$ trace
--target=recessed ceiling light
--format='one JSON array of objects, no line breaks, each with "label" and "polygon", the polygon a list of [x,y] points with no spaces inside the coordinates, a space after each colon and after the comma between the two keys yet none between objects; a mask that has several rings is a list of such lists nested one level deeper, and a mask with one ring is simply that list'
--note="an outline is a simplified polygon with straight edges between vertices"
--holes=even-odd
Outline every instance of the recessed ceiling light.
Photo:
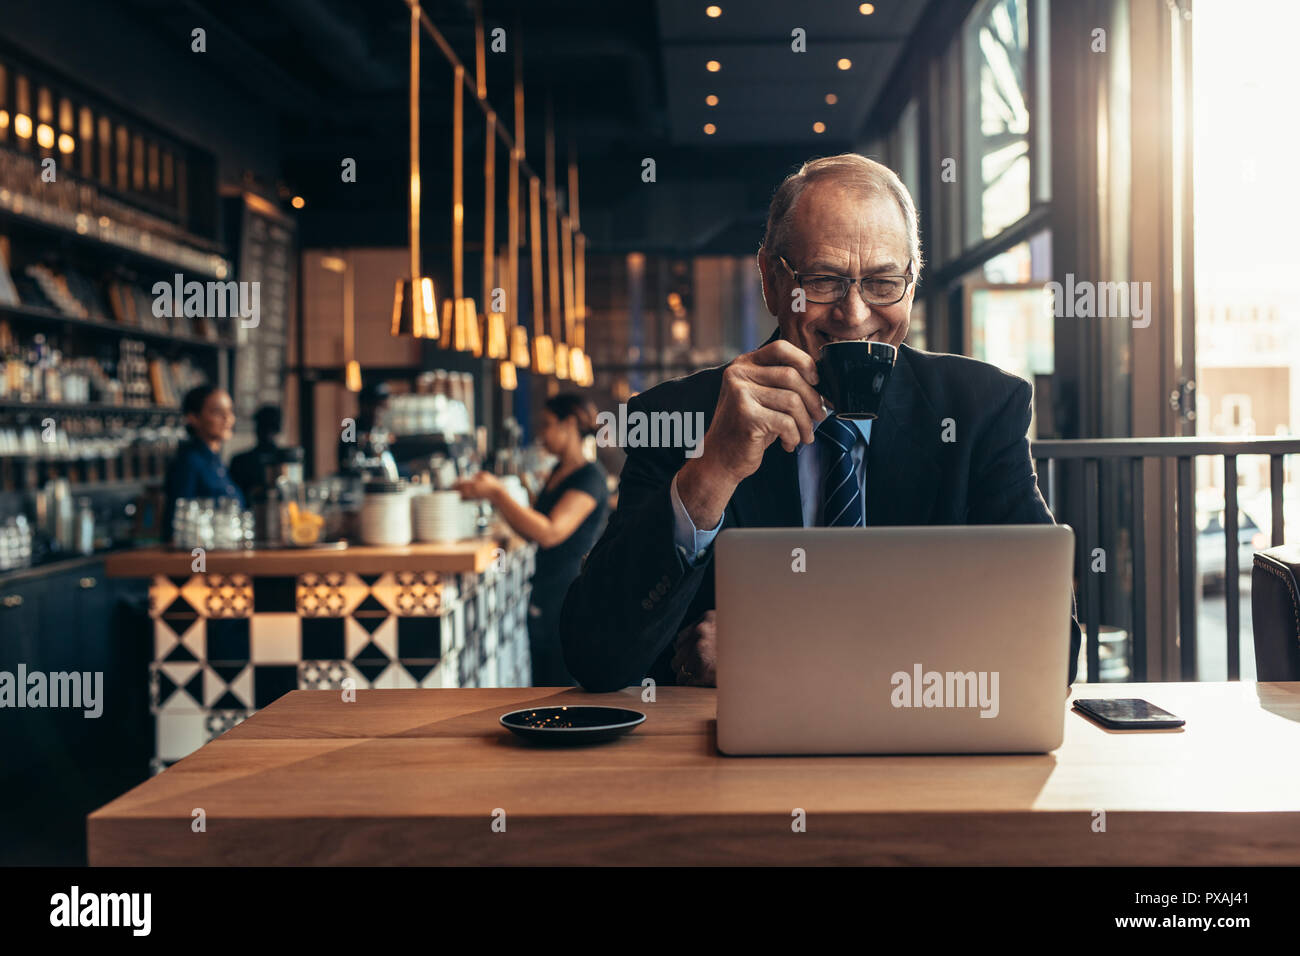
[{"label": "recessed ceiling light", "polygon": [[712,135],[716,133],[716,128],[715,124],[711,123],[704,124],[703,130],[706,135]]},{"label": "recessed ceiling light", "polygon": [[818,121],[813,124],[813,131],[818,134],[824,133],[826,129],[825,122]]},{"label": "recessed ceiling light", "polygon": [[706,96],[706,104],[709,106],[715,106],[719,103],[719,98],[714,94],[710,94]]},{"label": "recessed ceiling light", "polygon": [[721,16],[722,12],[721,7],[716,5],[711,5],[706,8],[706,15],[711,18],[716,18]]},{"label": "recessed ceiling light", "polygon": [[294,209],[301,209],[305,207],[305,200],[300,196],[295,195],[290,202]]},{"label": "recessed ceiling light", "polygon": [[871,15],[875,10],[874,5],[870,3],[862,3],[859,7],[859,12],[864,15]]},{"label": "recessed ceiling light", "polygon": [[706,64],[706,69],[710,72],[719,72],[721,68],[721,64],[716,60],[709,60]]},{"label": "recessed ceiling light", "polygon": [[837,62],[837,66],[840,70],[845,71],[849,70],[851,68],[852,64],[851,60],[847,58],[840,58]]},{"label": "recessed ceiling light", "polygon": [[838,102],[838,98],[836,94],[832,93],[828,93],[825,97],[825,103],[828,105],[834,105]]}]

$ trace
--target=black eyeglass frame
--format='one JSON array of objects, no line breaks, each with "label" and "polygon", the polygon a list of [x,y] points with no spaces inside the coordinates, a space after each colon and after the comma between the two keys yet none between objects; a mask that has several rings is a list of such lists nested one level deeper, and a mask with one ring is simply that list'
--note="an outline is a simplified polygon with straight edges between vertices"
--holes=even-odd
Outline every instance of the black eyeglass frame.
[{"label": "black eyeglass frame", "polygon": [[[856,286],[863,301],[872,306],[891,306],[902,301],[917,278],[913,270],[913,260],[909,259],[906,275],[888,274],[867,275],[857,279],[831,274],[800,273],[795,271],[782,254],[776,257],[794,279],[798,287],[803,288],[804,281],[814,279],[832,279],[847,283],[842,294],[835,299],[823,301],[810,298],[806,301],[816,304],[835,304],[846,298],[851,289]],[[865,287],[861,284],[869,280],[888,279],[899,278],[904,280],[902,292],[897,298],[891,301],[870,301],[865,294]]]}]

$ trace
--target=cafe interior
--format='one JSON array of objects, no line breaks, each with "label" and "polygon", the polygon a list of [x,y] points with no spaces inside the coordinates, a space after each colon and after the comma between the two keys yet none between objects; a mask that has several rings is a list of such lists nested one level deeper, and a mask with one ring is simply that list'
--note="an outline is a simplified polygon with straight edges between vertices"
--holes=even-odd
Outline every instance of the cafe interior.
[{"label": "cafe interior", "polygon": [[[1275,756],[1300,742],[1300,299],[1293,281],[1300,199],[1288,183],[1296,9],[1259,0],[818,0],[69,0],[8,5],[0,25],[0,666],[18,692],[0,696],[0,862],[12,866],[513,863],[1300,864],[1300,776]],[[1187,720],[1181,729],[1127,737],[1067,712],[1063,746],[1047,756],[725,758],[712,745],[713,690],[662,686],[586,695],[535,633],[555,621],[583,557],[617,515],[627,444],[616,422],[638,394],[760,349],[777,328],[755,263],[775,189],[810,158],[862,154],[893,170],[914,201],[924,263],[915,280],[906,346],[984,361],[1033,385],[1028,441],[1039,491],[1058,523],[1073,528],[1073,594],[1081,634],[1074,697],[1145,699]],[[529,748],[499,716],[522,708],[585,703],[633,708],[646,719],[627,734],[584,750]],[[89,675],[79,707],[58,706],[58,674]],[[492,806],[527,835],[487,846]],[[791,806],[829,822],[790,842]],[[1077,819],[1113,807],[1111,841]],[[976,819],[1015,821],[1015,836],[963,829]],[[202,806],[212,832],[193,841],[190,815]],[[560,491],[584,507],[561,529]],[[374,840],[333,839],[343,827],[373,827]],[[28,691],[39,674],[50,679],[44,704]],[[757,832],[773,814],[786,840]]]}]

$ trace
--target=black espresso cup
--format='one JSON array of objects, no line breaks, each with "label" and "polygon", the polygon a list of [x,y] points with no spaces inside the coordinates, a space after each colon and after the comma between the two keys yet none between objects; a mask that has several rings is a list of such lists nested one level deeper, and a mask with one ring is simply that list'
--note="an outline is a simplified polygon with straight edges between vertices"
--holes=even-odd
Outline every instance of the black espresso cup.
[{"label": "black espresso cup", "polygon": [[883,393],[893,369],[898,349],[888,343],[857,340],[828,343],[821,348],[817,366],[819,377],[817,390],[827,399],[837,417],[852,420],[864,420],[877,418]]}]

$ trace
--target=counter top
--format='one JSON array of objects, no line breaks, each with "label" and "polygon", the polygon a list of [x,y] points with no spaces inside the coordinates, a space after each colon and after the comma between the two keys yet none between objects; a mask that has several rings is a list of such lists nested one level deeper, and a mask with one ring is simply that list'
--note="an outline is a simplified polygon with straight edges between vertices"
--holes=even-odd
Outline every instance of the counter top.
[{"label": "counter top", "polygon": [[[1300,768],[1292,757],[1300,747],[1300,683],[1078,684],[1076,697],[1145,697],[1187,719],[1179,731],[1115,732],[1067,711],[1063,746],[1050,754],[844,757],[723,757],[715,746],[716,690],[660,686],[655,703],[642,703],[640,687],[596,696],[571,687],[359,691],[350,703],[337,691],[294,691],[87,818],[91,865],[579,865],[600,864],[1295,865],[1300,864]],[[636,708],[649,718],[628,736],[590,747],[537,748],[506,732],[497,718],[510,710],[557,703],[600,703]],[[189,829],[195,807],[205,808],[207,832],[196,838]],[[791,832],[795,809],[806,811],[806,832]]]},{"label": "counter top", "polygon": [[[206,572],[216,574],[244,574],[251,577],[325,573],[334,571],[361,574],[380,574],[392,571],[423,571],[443,573],[482,573],[489,568],[500,550],[511,551],[526,544],[522,539],[512,536],[500,539],[486,537],[446,543],[416,543],[401,547],[353,545],[341,550],[303,548],[261,549],[246,551],[210,551],[205,555]],[[188,575],[192,573],[192,557],[190,551],[153,547],[110,554],[105,561],[105,573],[110,577],[150,577],[156,575]]]}]

